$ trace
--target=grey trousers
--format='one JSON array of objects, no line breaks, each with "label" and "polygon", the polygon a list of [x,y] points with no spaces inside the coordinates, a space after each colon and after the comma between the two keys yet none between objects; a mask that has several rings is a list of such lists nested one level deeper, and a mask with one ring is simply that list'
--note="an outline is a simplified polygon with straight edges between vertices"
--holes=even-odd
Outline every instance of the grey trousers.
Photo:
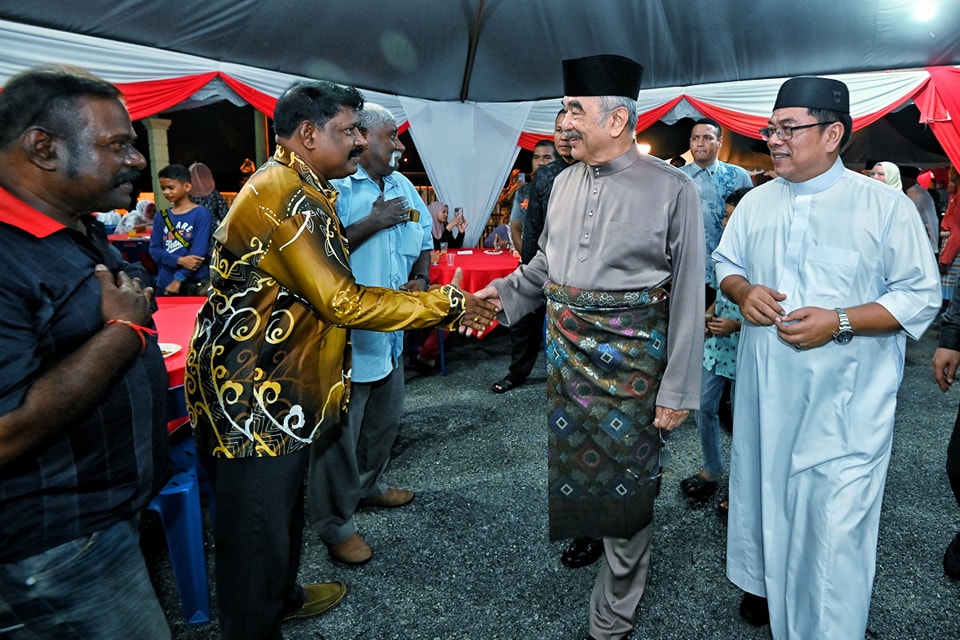
[{"label": "grey trousers", "polygon": [[597,640],[621,640],[629,635],[633,628],[637,607],[645,589],[649,571],[653,523],[652,523],[628,539],[604,538],[604,560],[599,571],[591,597],[590,606],[590,635]]},{"label": "grey trousers", "polygon": [[374,498],[386,492],[388,486],[383,476],[389,462],[390,453],[398,432],[405,396],[403,366],[399,363],[387,377],[373,383],[352,383],[350,405],[340,424],[341,432],[333,443],[325,442],[322,438],[311,446],[307,512],[311,528],[329,545],[341,544],[357,531],[352,519],[361,499]]}]

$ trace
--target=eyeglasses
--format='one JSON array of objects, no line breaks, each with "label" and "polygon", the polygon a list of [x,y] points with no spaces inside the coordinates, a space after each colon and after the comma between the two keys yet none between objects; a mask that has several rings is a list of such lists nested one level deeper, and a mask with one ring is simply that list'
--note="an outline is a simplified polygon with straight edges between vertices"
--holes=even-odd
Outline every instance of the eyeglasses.
[{"label": "eyeglasses", "polygon": [[783,125],[779,127],[768,127],[759,129],[759,133],[764,141],[768,141],[775,134],[781,140],[791,140],[795,131],[822,125],[832,124],[832,122],[814,122],[816,123],[794,126],[789,126]]}]

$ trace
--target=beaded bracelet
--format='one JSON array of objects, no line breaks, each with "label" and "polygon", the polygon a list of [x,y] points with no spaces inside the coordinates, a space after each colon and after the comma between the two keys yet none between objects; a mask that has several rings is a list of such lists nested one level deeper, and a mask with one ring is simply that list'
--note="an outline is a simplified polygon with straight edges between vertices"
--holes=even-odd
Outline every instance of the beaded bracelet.
[{"label": "beaded bracelet", "polygon": [[156,335],[158,331],[137,324],[127,320],[119,319],[111,319],[106,322],[104,326],[107,326],[115,324],[122,324],[134,330],[137,334],[141,342],[141,348],[140,352],[143,353],[146,348],[146,335]]}]

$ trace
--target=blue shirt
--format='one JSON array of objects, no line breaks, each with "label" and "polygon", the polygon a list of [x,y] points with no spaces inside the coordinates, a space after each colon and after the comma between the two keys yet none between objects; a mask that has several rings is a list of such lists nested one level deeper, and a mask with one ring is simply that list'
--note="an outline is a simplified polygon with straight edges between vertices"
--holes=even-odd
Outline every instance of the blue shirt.
[{"label": "blue shirt", "polygon": [[208,259],[195,271],[179,266],[177,261],[180,257],[188,255],[210,257],[213,216],[209,210],[199,204],[188,211],[180,214],[167,210],[172,225],[187,243],[186,247],[167,226],[162,213],[158,212],[154,219],[149,251],[158,268],[156,290],[161,292],[175,279],[185,282],[210,278]]},{"label": "blue shirt", "polygon": [[679,169],[692,177],[700,192],[702,214],[704,222],[705,244],[707,260],[706,265],[705,282],[717,289],[714,273],[715,264],[711,256],[718,245],[723,232],[723,221],[726,199],[734,190],[754,186],[748,172],[738,166],[716,160],[704,169],[695,163],[685,165]]},{"label": "blue shirt", "polygon": [[[715,375],[721,376],[729,379],[736,379],[736,358],[740,332],[738,331],[726,336],[709,335],[705,338],[704,345],[703,367],[709,371],[713,371]],[[718,289],[714,311],[714,316],[732,319],[743,323],[743,318],[738,305],[734,304]]]},{"label": "blue shirt", "polygon": [[[409,206],[420,210],[419,223],[408,222],[379,231],[357,247],[350,250],[349,263],[358,284],[396,289],[410,280],[412,267],[423,251],[433,249],[432,217],[413,184],[402,174],[395,172],[383,178],[384,188],[382,193],[384,200],[404,196]],[[356,330],[351,332],[352,352],[352,379],[356,382],[372,382],[385,378],[396,366],[403,348],[403,331],[383,332]],[[357,172],[349,177],[330,181],[340,194],[336,202],[336,208],[343,225],[347,227],[368,216],[374,202],[382,195],[378,184],[371,179],[361,165]]]}]

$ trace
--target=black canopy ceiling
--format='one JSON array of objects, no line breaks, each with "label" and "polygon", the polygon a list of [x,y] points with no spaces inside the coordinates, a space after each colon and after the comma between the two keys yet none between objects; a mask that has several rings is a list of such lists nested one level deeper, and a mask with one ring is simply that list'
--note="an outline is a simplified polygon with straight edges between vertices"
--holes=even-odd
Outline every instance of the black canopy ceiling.
[{"label": "black canopy ceiling", "polygon": [[86,0],[71,3],[60,0],[0,0],[0,19],[125,41],[293,74],[335,80],[382,92],[443,101],[464,100],[492,103],[562,96],[559,59],[602,53],[616,53],[634,58],[645,66],[643,88],[681,86],[749,79],[960,64],[960,1],[928,0],[937,16],[923,23],[913,16],[920,2],[889,0],[551,0]]}]

